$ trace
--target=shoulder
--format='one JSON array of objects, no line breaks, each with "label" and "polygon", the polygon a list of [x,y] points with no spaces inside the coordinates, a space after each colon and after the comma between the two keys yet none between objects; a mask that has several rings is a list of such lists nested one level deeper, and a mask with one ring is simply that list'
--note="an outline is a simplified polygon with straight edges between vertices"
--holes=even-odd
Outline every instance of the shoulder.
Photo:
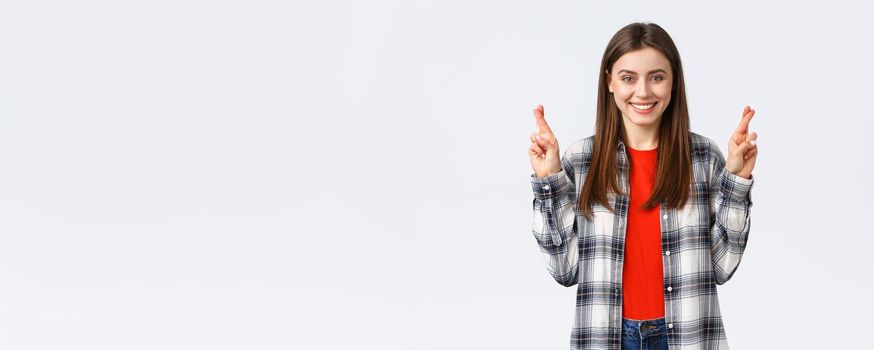
[{"label": "shoulder", "polygon": [[707,174],[708,181],[711,181],[724,166],[725,160],[722,152],[716,143],[711,139],[705,136],[690,131],[692,147],[692,156],[693,168],[700,169],[700,173]]},{"label": "shoulder", "polygon": [[593,151],[594,135],[590,136],[576,140],[569,145],[567,151],[570,154],[591,154]]},{"label": "shoulder", "polygon": [[564,157],[565,157],[576,163],[581,163],[582,166],[588,165],[592,157],[594,146],[594,135],[590,135],[590,136],[577,140],[568,145],[567,149],[565,150]]},{"label": "shoulder", "polygon": [[717,146],[713,140],[706,136],[690,131],[691,146],[693,150],[700,149],[706,150],[710,150],[711,148]]},{"label": "shoulder", "polygon": [[712,162],[717,155],[721,155],[721,152],[717,144],[709,137],[690,131],[691,147],[693,162],[699,161],[706,162]]},{"label": "shoulder", "polygon": [[577,140],[568,145],[563,156],[564,160],[570,164],[576,173],[583,174],[587,172],[591,162],[593,152],[594,140],[594,135],[592,135],[587,137]]}]

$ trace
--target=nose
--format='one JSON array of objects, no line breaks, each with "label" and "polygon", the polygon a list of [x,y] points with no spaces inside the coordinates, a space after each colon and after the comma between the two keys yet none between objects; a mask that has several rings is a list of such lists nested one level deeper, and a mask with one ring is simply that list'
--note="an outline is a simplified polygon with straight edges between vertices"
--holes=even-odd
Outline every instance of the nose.
[{"label": "nose", "polygon": [[649,86],[648,86],[647,82],[643,81],[636,85],[635,94],[639,97],[645,97],[649,96],[650,90]]}]

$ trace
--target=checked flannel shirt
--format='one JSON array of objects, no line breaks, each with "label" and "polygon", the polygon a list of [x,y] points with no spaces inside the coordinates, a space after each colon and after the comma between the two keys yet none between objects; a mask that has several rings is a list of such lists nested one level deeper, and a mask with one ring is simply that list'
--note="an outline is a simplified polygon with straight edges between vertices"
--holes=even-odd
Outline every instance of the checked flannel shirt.
[{"label": "checked flannel shirt", "polygon": [[[746,244],[750,227],[751,189],[754,178],[746,179],[724,170],[725,160],[718,146],[706,137],[690,131],[693,175],[688,202],[681,208],[669,208],[663,200],[659,205],[664,279],[665,318],[670,349],[729,349],[721,317],[716,285],[722,285],[730,279],[740,263]],[[533,234],[545,260],[548,271],[557,282],[564,286],[577,286],[575,317],[570,344],[570,349],[620,349],[622,330],[622,281],[628,201],[627,195],[608,192],[608,202],[615,210],[614,214],[600,204],[593,204],[593,220],[587,220],[579,209],[578,197],[591,163],[594,135],[571,143],[561,158],[562,171],[546,177],[530,176],[533,189]],[[623,141],[618,141],[616,147],[619,185],[625,193],[628,186],[629,162]]]}]

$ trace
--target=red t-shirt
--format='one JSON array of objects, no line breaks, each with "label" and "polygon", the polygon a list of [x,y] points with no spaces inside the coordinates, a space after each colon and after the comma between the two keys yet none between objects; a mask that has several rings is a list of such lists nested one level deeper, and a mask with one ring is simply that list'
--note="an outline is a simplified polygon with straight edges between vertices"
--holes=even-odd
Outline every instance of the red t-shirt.
[{"label": "red t-shirt", "polygon": [[659,318],[665,315],[662,249],[659,205],[650,210],[645,210],[641,208],[652,192],[656,178],[658,149],[648,150],[636,150],[626,146],[630,160],[630,187],[623,271],[623,317],[640,320]]}]

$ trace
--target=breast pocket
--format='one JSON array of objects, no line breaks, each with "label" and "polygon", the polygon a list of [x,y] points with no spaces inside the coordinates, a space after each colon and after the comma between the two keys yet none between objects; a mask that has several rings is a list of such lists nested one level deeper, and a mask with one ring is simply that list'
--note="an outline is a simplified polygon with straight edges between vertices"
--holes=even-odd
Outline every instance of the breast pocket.
[{"label": "breast pocket", "polygon": [[709,226],[709,185],[705,182],[694,182],[690,184],[688,199],[686,205],[680,209],[680,215],[677,216],[682,220],[681,226]]},{"label": "breast pocket", "polygon": [[[606,207],[600,203],[592,203],[592,212],[593,214],[592,227],[596,236],[613,236],[615,213],[610,210],[610,208]],[[608,203],[612,208],[615,204],[615,197],[609,194],[608,195]]]}]

